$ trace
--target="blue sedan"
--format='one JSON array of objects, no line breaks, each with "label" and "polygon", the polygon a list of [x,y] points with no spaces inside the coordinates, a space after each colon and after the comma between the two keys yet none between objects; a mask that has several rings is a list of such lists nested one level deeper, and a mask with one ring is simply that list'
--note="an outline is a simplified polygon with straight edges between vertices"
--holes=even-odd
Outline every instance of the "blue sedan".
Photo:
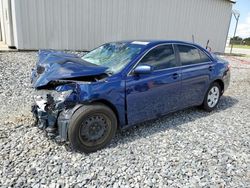
[{"label": "blue sedan", "polygon": [[36,91],[32,111],[37,120],[36,125],[41,129],[45,130],[49,136],[53,137],[62,142],[69,141],[74,149],[88,153],[98,150],[104,147],[110,142],[118,128],[123,129],[148,120],[154,119],[175,111],[194,106],[202,106],[207,112],[215,109],[221,96],[228,87],[230,78],[230,68],[229,63],[210,53],[198,45],[179,41],[123,41],[107,43],[91,51],[82,57],[64,52],[49,50],[39,50],[39,59],[31,75],[32,84]]}]

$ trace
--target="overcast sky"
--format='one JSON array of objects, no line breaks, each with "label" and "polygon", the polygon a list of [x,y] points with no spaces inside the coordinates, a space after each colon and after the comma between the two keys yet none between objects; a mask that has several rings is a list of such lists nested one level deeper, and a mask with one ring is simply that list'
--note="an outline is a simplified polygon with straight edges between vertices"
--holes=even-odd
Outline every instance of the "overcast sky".
[{"label": "overcast sky", "polygon": [[[250,37],[250,0],[238,0],[235,2],[237,3],[233,5],[233,9],[238,10],[240,13],[240,17],[237,29],[236,36],[239,36],[243,38]],[[232,18],[229,33],[229,37],[232,37],[234,32],[236,21],[235,23],[235,19],[232,15]]]}]

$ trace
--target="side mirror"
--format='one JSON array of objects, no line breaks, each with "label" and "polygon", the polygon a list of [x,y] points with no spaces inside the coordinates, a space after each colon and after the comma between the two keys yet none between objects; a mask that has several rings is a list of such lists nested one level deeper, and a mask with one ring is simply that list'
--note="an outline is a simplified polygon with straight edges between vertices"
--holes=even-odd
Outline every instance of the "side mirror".
[{"label": "side mirror", "polygon": [[152,71],[152,67],[148,65],[141,65],[137,66],[134,70],[133,73],[138,75],[141,74],[150,74]]}]

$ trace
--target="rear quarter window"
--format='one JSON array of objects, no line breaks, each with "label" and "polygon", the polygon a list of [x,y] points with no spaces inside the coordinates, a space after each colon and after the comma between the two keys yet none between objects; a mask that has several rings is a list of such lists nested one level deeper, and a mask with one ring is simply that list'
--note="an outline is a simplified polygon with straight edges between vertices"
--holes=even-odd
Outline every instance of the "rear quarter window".
[{"label": "rear quarter window", "polygon": [[203,52],[204,51],[199,50],[200,58],[201,58],[201,62],[208,62],[212,60],[208,57],[208,55]]}]

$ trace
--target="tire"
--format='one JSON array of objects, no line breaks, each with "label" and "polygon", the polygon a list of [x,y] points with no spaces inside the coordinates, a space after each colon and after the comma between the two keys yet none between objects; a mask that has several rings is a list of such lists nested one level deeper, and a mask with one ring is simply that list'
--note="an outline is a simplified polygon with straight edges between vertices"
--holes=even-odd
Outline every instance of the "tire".
[{"label": "tire", "polygon": [[105,147],[111,140],[114,136],[116,132],[117,128],[117,120],[116,116],[112,110],[108,107],[104,105],[100,104],[95,104],[93,105],[87,105],[80,108],[75,112],[71,118],[68,130],[68,135],[70,143],[73,149],[81,152],[88,153],[94,152]]},{"label": "tire", "polygon": [[216,108],[219,102],[221,94],[221,89],[220,85],[216,82],[213,82],[210,86],[206,94],[202,105],[203,109],[209,112],[210,112]]}]

